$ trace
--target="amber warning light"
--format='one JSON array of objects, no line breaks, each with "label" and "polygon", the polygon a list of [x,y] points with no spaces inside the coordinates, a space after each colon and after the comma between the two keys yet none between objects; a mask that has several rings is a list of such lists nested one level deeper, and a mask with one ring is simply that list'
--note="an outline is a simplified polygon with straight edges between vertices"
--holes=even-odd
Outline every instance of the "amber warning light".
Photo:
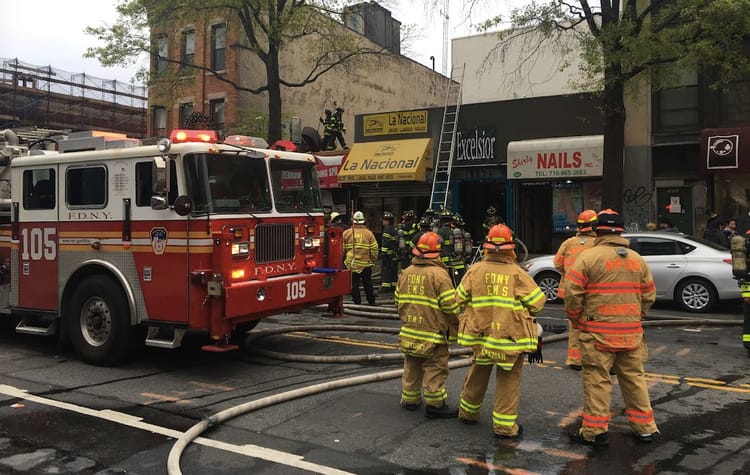
[{"label": "amber warning light", "polygon": [[170,138],[171,142],[175,143],[194,142],[217,143],[217,135],[215,131],[211,130],[188,130],[178,129],[172,131]]}]

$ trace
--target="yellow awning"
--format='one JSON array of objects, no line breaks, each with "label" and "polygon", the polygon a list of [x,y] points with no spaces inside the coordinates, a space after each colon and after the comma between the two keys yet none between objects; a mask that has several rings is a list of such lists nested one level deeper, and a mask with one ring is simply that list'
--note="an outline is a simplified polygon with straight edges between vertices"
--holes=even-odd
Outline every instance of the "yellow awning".
[{"label": "yellow awning", "polygon": [[425,181],[426,168],[432,157],[432,146],[430,138],[421,138],[359,143],[354,144],[339,172],[338,179],[341,183],[386,181]]}]

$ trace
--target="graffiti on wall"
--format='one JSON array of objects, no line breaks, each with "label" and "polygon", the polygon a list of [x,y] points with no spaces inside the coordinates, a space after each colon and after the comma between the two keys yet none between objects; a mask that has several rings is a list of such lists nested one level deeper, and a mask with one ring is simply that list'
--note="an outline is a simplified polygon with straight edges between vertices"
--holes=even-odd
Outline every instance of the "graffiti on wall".
[{"label": "graffiti on wall", "polygon": [[652,198],[652,194],[647,190],[645,186],[637,186],[639,187],[626,189],[623,195],[623,216],[629,232],[635,232],[645,228],[650,219],[650,211]]}]

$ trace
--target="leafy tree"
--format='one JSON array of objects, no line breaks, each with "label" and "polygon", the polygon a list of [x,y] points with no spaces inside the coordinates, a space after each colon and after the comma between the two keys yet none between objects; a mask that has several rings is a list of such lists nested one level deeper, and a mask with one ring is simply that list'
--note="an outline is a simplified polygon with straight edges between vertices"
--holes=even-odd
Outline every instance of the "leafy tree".
[{"label": "leafy tree", "polygon": [[[748,47],[750,36],[750,0],[603,0],[595,2],[587,0],[549,0],[541,2],[533,1],[523,7],[514,9],[508,18],[497,16],[483,23],[484,29],[511,24],[499,34],[501,47],[531,32],[541,41],[566,35],[577,38],[572,44],[561,41],[557,44],[569,52],[577,51],[583,60],[581,70],[581,86],[601,91],[604,120],[604,168],[602,206],[622,209],[625,108],[625,96],[628,86],[643,78],[652,80],[656,86],[668,84],[679,70],[698,70],[713,88],[726,88],[735,81],[750,78],[750,53]],[[527,54],[531,54],[539,47],[527,44]]]},{"label": "leafy tree", "polygon": [[[197,61],[183,65],[179,59],[161,57],[151,35],[156,32],[175,32],[173,25],[198,24],[201,19],[221,15],[242,32],[242,41],[236,46],[257,56],[265,66],[265,81],[257,87],[250,87],[230,79],[226,75],[216,74],[216,78],[232,85],[236,90],[257,94],[268,93],[268,141],[272,142],[281,137],[282,106],[281,87],[297,88],[313,83],[326,73],[363,64],[366,57],[389,55],[390,51],[366,40],[361,36],[335,23],[346,2],[331,0],[120,0],[117,6],[118,18],[115,24],[110,26],[87,27],[86,32],[103,42],[103,46],[88,48],[84,56],[96,58],[105,66],[133,64],[144,55],[173,64],[172,73],[149,78],[148,72],[142,69],[137,77],[150,82],[152,96],[168,98],[180,83],[184,84],[185,70],[214,72],[209,65]],[[285,68],[282,75],[281,57],[287,47],[301,42],[306,46],[307,56],[302,64],[296,64],[294,68]]]}]

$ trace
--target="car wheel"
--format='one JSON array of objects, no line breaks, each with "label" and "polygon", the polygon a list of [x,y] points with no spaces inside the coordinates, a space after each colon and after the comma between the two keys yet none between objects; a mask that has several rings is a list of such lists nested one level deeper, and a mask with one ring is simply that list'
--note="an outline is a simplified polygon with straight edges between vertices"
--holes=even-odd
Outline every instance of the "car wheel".
[{"label": "car wheel", "polygon": [[716,291],[712,284],[705,280],[697,278],[688,278],[680,283],[677,287],[675,293],[675,300],[685,311],[697,313],[701,313],[708,312],[716,303],[718,299]]},{"label": "car wheel", "polygon": [[557,294],[560,283],[561,276],[559,274],[552,272],[543,272],[534,277],[535,281],[547,298],[547,303],[557,303],[562,300],[558,298]]}]

